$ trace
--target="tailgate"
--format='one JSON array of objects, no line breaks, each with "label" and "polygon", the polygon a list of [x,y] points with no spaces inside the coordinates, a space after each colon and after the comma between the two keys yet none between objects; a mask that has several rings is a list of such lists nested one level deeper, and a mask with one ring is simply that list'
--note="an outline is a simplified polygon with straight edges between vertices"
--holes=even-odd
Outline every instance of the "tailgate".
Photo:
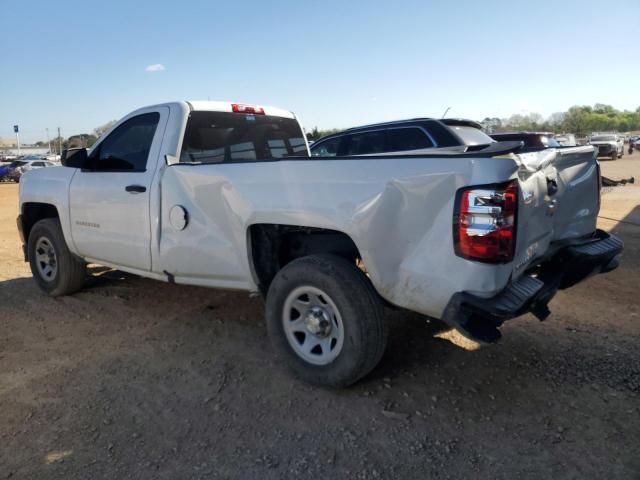
[{"label": "tailgate", "polygon": [[519,179],[522,196],[518,214],[517,239],[516,255],[514,259],[514,274],[520,273],[536,259],[551,254],[560,247],[595,231],[599,204],[599,176],[595,150],[592,146],[545,150],[539,152],[516,155],[520,162]]}]

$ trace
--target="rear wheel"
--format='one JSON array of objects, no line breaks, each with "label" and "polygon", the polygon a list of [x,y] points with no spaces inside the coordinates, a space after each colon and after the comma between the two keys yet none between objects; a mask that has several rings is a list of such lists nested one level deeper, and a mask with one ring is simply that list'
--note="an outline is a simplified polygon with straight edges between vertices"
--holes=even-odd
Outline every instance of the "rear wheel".
[{"label": "rear wheel", "polygon": [[266,316],[269,335],[275,350],[299,378],[313,384],[334,387],[348,386],[369,373],[377,364],[382,356],[386,343],[386,332],[383,306],[368,278],[353,264],[337,256],[324,254],[305,257],[292,261],[277,274],[268,291],[266,306]]},{"label": "rear wheel", "polygon": [[618,156],[618,154],[617,150],[614,150],[614,151],[611,156],[611,160],[617,160]]},{"label": "rear wheel", "polygon": [[86,271],[85,263],[73,255],[69,250],[64,239],[59,220],[55,218],[49,218],[38,221],[29,232],[27,251],[32,274],[37,284],[44,292],[53,297],[73,293],[81,289],[84,283]]}]

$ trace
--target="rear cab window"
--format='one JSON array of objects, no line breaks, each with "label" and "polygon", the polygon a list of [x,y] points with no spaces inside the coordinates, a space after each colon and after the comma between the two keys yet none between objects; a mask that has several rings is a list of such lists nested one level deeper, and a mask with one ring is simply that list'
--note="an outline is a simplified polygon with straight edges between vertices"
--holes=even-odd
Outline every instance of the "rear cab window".
[{"label": "rear cab window", "polygon": [[301,127],[296,119],[283,117],[248,113],[239,113],[208,111],[193,111],[188,119],[180,155],[180,163],[207,163],[211,164],[269,160],[295,156],[309,156]]}]

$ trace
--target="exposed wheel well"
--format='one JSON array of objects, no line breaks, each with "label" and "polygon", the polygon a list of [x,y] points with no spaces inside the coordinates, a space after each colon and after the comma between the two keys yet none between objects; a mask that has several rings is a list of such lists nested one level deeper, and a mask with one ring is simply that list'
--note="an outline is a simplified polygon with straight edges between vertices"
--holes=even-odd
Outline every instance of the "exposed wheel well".
[{"label": "exposed wheel well", "polygon": [[22,207],[22,225],[25,242],[28,240],[31,229],[37,221],[47,218],[59,218],[59,215],[55,206],[51,204],[41,203],[25,203]]},{"label": "exposed wheel well", "polygon": [[310,227],[274,224],[256,224],[249,227],[248,237],[250,261],[261,292],[265,294],[277,272],[288,263],[297,258],[313,254],[330,253],[340,256],[355,263],[362,258],[352,239],[343,232],[327,229]]}]

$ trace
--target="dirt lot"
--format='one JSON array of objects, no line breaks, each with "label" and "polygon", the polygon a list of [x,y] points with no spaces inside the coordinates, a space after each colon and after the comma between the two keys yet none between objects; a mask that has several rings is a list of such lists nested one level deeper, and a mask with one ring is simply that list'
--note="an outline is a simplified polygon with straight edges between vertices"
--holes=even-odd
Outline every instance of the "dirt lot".
[{"label": "dirt lot", "polygon": [[[379,367],[365,380],[345,391],[325,391],[296,382],[274,361],[265,330],[262,301],[245,294],[167,285],[114,272],[95,270],[91,286],[77,295],[56,300],[39,293],[21,256],[15,221],[18,188],[0,183],[0,478],[134,479],[223,478],[259,479],[282,478],[522,478],[640,478],[640,198],[640,186],[615,187],[603,195],[602,227],[617,231],[626,242],[625,258],[618,271],[597,277],[557,296],[552,303],[553,314],[544,324],[529,315],[505,325],[501,343],[473,350],[463,349],[438,336],[443,325],[406,312],[389,312],[391,334],[388,351]],[[613,177],[640,176],[640,155],[613,162],[603,162],[603,171]]]}]

